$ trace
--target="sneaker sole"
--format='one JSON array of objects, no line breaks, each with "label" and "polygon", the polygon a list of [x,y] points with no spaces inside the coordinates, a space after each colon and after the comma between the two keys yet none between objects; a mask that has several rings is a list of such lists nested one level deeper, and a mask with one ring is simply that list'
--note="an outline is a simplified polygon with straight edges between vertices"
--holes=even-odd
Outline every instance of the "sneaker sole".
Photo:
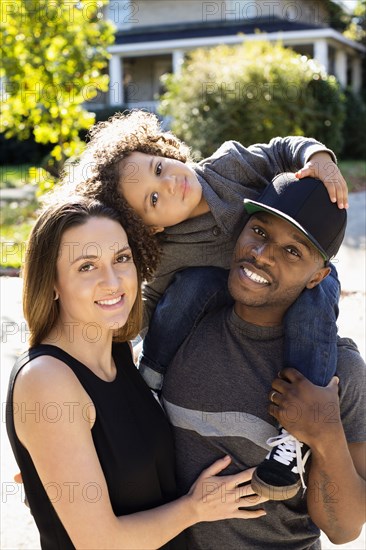
[{"label": "sneaker sole", "polygon": [[255,471],[252,478],[251,482],[251,486],[254,492],[260,496],[272,500],[278,501],[287,500],[293,498],[298,492],[301,486],[301,482],[300,480],[295,484],[288,486],[282,486],[278,487],[268,484],[256,476],[256,471]]}]

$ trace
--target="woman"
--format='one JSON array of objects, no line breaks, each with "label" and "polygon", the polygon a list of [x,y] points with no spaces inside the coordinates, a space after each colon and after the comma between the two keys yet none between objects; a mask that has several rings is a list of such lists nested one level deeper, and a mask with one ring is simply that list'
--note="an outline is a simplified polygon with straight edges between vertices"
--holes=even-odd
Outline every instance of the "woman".
[{"label": "woman", "polygon": [[204,471],[186,495],[177,499],[174,476],[174,451],[169,427],[162,410],[134,366],[128,341],[139,332],[141,313],[141,284],[156,263],[156,252],[138,219],[130,213],[121,221],[122,215],[96,201],[77,199],[73,201],[50,206],[40,216],[30,236],[24,271],[24,311],[30,332],[30,348],[16,363],[9,383],[7,430],[21,472],[30,507],[40,532],[42,549],[94,548],[101,549],[185,548],[184,538],[177,535],[194,523],[229,518],[258,518],[266,513],[262,510],[244,510],[265,499],[253,500],[251,488],[237,485],[250,481],[253,469],[234,476],[214,477],[230,463],[229,456],[219,460]]}]

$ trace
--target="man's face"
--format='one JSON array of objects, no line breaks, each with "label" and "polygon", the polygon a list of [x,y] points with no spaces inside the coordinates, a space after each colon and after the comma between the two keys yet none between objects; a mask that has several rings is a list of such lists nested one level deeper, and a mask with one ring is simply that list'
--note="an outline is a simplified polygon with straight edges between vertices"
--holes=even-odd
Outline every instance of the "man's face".
[{"label": "man's face", "polygon": [[241,318],[258,325],[271,325],[280,324],[287,309],[296,299],[304,288],[313,288],[329,273],[330,269],[324,267],[324,260],[308,239],[288,222],[271,214],[263,212],[258,212],[250,218],[240,235],[235,248],[233,260],[229,278],[229,289],[235,301],[235,311]]}]

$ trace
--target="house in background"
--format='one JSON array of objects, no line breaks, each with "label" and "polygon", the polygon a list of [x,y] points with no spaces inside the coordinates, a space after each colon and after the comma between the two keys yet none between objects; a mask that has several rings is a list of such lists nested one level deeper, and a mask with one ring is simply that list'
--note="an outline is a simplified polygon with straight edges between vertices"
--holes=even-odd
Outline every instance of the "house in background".
[{"label": "house in background", "polygon": [[115,44],[108,49],[112,56],[109,63],[110,84],[109,93],[98,95],[93,102],[93,108],[124,105],[130,108],[145,108],[155,111],[157,95],[162,92],[160,77],[166,72],[178,73],[188,51],[200,47],[213,47],[220,44],[235,45],[247,40],[258,40],[280,41],[297,52],[317,60],[329,74],[335,75],[343,87],[350,86],[354,92],[360,91],[362,83],[361,59],[366,50],[364,46],[348,39],[329,26],[329,15],[324,2],[320,0],[221,0],[214,1],[194,0],[110,0],[105,15],[114,22],[117,29]]}]

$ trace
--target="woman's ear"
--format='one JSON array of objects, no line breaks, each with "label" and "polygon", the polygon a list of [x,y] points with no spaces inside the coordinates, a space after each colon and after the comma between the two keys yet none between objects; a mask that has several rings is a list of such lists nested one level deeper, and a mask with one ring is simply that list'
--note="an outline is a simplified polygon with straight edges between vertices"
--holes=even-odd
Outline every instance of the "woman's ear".
[{"label": "woman's ear", "polygon": [[153,235],[154,234],[159,233],[164,231],[165,228],[160,226],[150,226],[150,229]]},{"label": "woman's ear", "polygon": [[323,267],[313,274],[310,279],[306,285],[306,288],[310,289],[313,288],[319,284],[328,276],[331,271],[331,267]]}]

